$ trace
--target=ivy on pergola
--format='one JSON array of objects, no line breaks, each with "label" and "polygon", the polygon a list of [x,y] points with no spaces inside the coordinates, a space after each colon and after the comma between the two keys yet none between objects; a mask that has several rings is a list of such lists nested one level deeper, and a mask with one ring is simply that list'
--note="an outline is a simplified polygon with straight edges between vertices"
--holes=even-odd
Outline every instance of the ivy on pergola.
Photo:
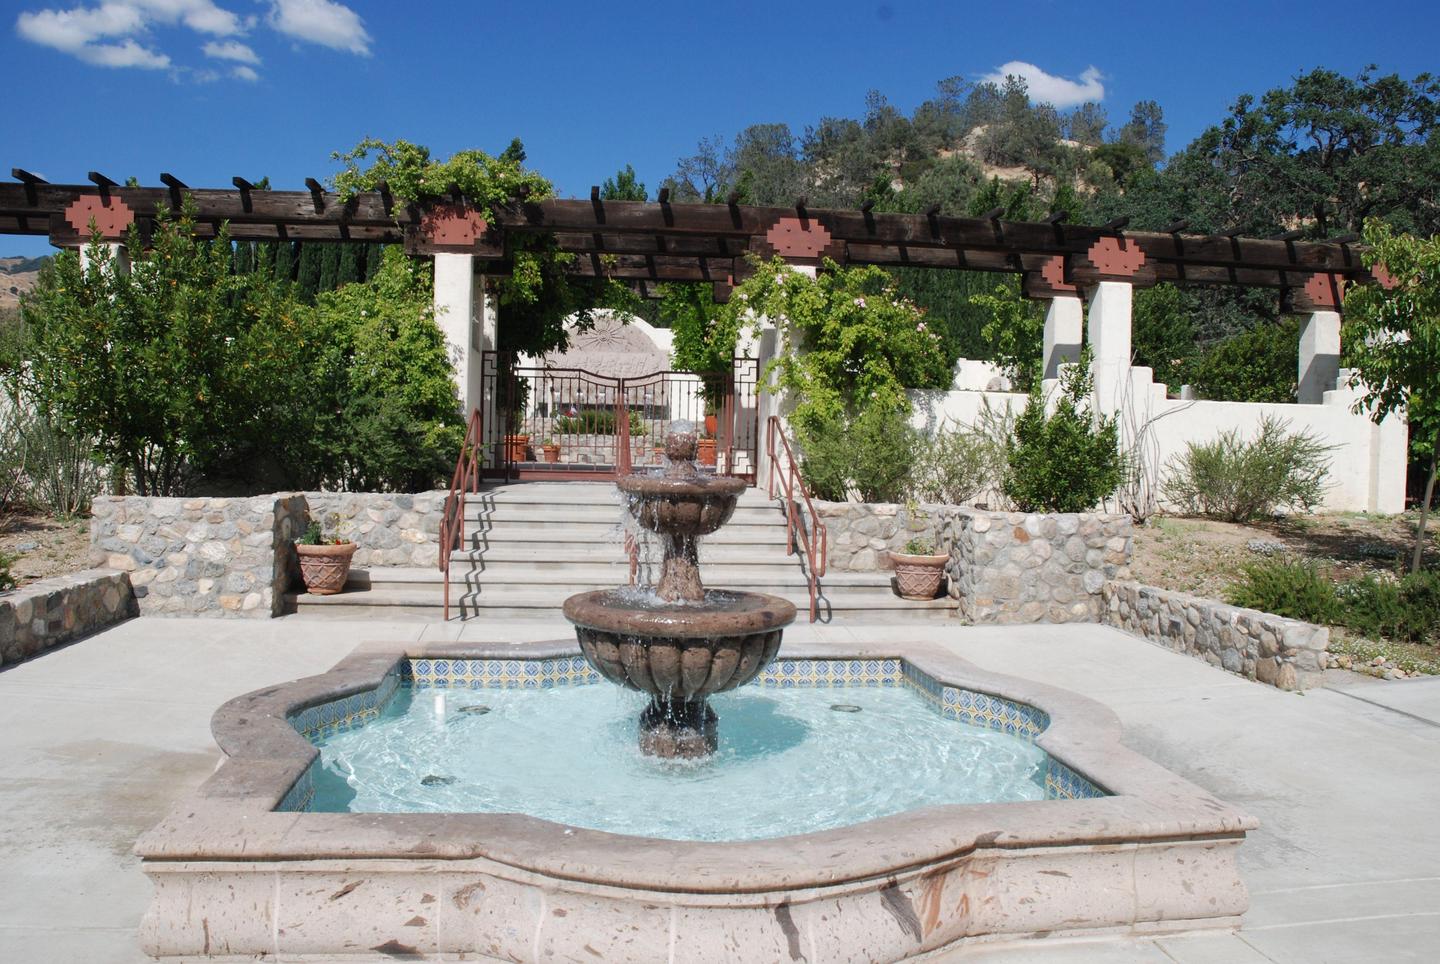
[{"label": "ivy on pergola", "polygon": [[942,216],[936,208],[920,214],[880,213],[867,205],[858,210],[811,210],[803,197],[789,207],[742,206],[733,195],[722,204],[673,204],[663,189],[657,202],[603,201],[594,187],[588,200],[518,198],[485,214],[458,192],[425,206],[400,202],[384,187],[345,200],[308,177],[305,191],[261,190],[238,176],[229,188],[191,188],[169,173],[160,176],[163,187],[126,187],[94,171],[86,184],[54,184],[19,168],[11,170],[18,183],[0,184],[0,234],[45,235],[58,247],[77,247],[89,239],[92,222],[105,239],[121,240],[133,223],[145,237],[161,208],[178,209],[187,196],[194,204],[197,233],[212,236],[225,222],[234,241],[401,242],[411,254],[462,253],[476,256],[490,275],[508,272],[507,239],[524,234],[551,233],[560,250],[578,255],[569,270],[580,276],[603,276],[635,283],[670,281],[711,282],[721,300],[751,269],[746,255],[779,256],[794,264],[862,264],[1021,273],[1030,297],[1073,295],[1100,281],[1122,281],[1143,287],[1161,282],[1278,288],[1287,310],[1337,310],[1345,284],[1378,280],[1362,263],[1354,237],[1306,243],[1295,233],[1267,239],[1187,233],[1182,221],[1161,232],[1128,231],[1124,218],[1099,226],[1066,224],[1060,213],[1039,222],[1002,221],[999,209],[977,219]]}]

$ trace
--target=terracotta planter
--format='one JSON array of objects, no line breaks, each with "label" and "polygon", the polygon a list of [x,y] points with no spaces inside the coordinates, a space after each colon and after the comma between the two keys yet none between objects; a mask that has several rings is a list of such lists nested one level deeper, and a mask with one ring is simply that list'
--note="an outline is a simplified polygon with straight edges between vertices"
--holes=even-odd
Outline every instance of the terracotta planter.
[{"label": "terracotta planter", "polygon": [[357,545],[352,542],[337,544],[307,545],[297,543],[295,547],[299,561],[302,580],[308,592],[317,595],[339,594],[343,590]]},{"label": "terracotta planter", "polygon": [[697,442],[697,456],[696,460],[699,464],[711,466],[716,465],[716,441],[712,438],[708,439],[702,438]]},{"label": "terracotta planter", "polygon": [[542,446],[544,461],[548,463],[558,463],[560,455],[560,446],[557,444],[546,444]]},{"label": "terracotta planter", "polygon": [[528,461],[530,436],[526,434],[508,434],[503,437],[506,450],[506,460],[511,463]]},{"label": "terracotta planter", "polygon": [[945,567],[949,559],[949,555],[914,555],[893,551],[889,553],[895,572],[898,592],[903,598],[917,600],[930,600],[937,597]]}]

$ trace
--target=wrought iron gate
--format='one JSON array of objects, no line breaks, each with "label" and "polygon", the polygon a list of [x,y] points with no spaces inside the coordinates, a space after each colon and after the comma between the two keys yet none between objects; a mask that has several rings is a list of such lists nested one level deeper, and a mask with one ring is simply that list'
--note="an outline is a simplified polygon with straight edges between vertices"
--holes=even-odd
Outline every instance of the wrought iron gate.
[{"label": "wrought iron gate", "polygon": [[702,436],[701,461],[720,473],[754,480],[759,457],[758,364],[754,358],[734,358],[730,372],[705,373],[662,371],[634,377],[611,377],[581,369],[522,365],[518,355],[485,351],[482,360],[481,422],[486,440],[482,474],[486,478],[531,479],[605,479],[661,464],[665,434],[677,423],[689,423]]}]

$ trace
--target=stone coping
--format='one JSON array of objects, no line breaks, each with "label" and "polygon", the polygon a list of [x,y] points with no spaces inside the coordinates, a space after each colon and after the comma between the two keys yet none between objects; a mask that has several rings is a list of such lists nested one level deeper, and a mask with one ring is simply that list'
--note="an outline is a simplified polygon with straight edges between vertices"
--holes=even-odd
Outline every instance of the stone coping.
[{"label": "stone coping", "polygon": [[1102,798],[926,807],[836,829],[780,838],[732,842],[677,841],[620,835],[560,824],[521,814],[385,814],[278,812],[274,810],[319,753],[287,720],[306,708],[375,688],[404,659],[535,659],[577,655],[575,642],[560,640],[522,644],[365,642],[327,673],[261,689],[224,704],[212,718],[212,733],[227,758],[211,778],[140,839],[134,851],[151,867],[164,863],[356,860],[480,861],[515,873],[631,890],[697,894],[738,894],[873,885],[877,878],[916,871],[977,852],[1203,841],[1238,843],[1258,822],[1121,744],[1120,720],[1108,708],[1076,694],[1020,678],[988,673],[934,643],[813,643],[785,646],[781,658],[901,659],[941,683],[1033,705],[1049,714],[1050,726],[1034,740],[1041,750],[1113,794]]}]

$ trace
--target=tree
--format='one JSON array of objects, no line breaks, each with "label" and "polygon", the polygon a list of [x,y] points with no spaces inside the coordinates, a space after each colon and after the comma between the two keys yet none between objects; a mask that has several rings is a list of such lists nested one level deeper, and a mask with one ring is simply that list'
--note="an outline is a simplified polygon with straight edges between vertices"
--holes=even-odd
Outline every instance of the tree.
[{"label": "tree", "polygon": [[600,196],[602,200],[638,201],[643,202],[648,200],[648,195],[644,184],[638,181],[635,171],[629,163],[624,168],[618,171],[614,177],[606,179],[601,187]]},{"label": "tree", "polygon": [[1130,120],[1119,131],[1119,140],[1123,143],[1135,145],[1143,150],[1148,163],[1154,165],[1165,157],[1165,138],[1167,126],[1163,118],[1163,111],[1158,102],[1151,100],[1137,102],[1132,109]]},{"label": "tree", "polygon": [[1410,567],[1416,573],[1422,565],[1427,522],[1440,466],[1440,336],[1440,235],[1424,239],[1396,232],[1381,220],[1367,221],[1363,234],[1369,247],[1361,256],[1368,268],[1380,265],[1393,281],[1393,287],[1363,286],[1351,292],[1346,301],[1347,340],[1350,365],[1356,370],[1351,382],[1365,390],[1359,408],[1367,411],[1376,422],[1393,413],[1407,413],[1412,434],[1428,440],[1429,464]]},{"label": "tree", "polygon": [[189,202],[177,218],[162,212],[148,247],[133,229],[128,243],[131,271],[113,265],[108,245],[92,239],[84,269],[76,252],[64,252],[43,272],[22,310],[28,334],[25,393],[49,408],[72,434],[93,437],[105,461],[128,472],[139,495],[181,495],[193,479],[220,465],[243,463],[268,452],[294,435],[296,401],[308,397],[302,385],[308,365],[303,312],[283,287],[257,274],[232,275],[230,243],[224,225],[210,243],[193,238],[193,208]]},{"label": "tree", "polygon": [[1251,330],[1219,341],[1197,357],[1191,367],[1191,382],[1201,398],[1232,401],[1293,403],[1296,397],[1299,326],[1296,318],[1288,317],[1276,323],[1263,323]]},{"label": "tree", "polygon": [[1065,120],[1066,133],[1069,139],[1085,146],[1097,147],[1103,143],[1105,130],[1108,124],[1108,117],[1103,107],[1094,102],[1085,102],[1075,109]]},{"label": "tree", "polygon": [[1361,230],[1366,219],[1377,216],[1402,230],[1428,235],[1440,232],[1440,140],[1435,136],[1440,118],[1440,85],[1427,73],[1407,82],[1397,75],[1376,76],[1372,66],[1352,79],[1321,68],[1297,78],[1293,85],[1239,98],[1222,124],[1210,128],[1168,164],[1162,176],[1142,188],[1138,201],[1156,190],[1161,198],[1156,219],[1186,217],[1197,230],[1241,229],[1257,236],[1298,227],[1317,239]]},{"label": "tree", "polygon": [[1153,369],[1155,380],[1174,389],[1186,381],[1195,351],[1195,333],[1187,312],[1185,299],[1182,290],[1171,284],[1161,284],[1151,288],[1134,291],[1132,344],[1136,364]]}]

